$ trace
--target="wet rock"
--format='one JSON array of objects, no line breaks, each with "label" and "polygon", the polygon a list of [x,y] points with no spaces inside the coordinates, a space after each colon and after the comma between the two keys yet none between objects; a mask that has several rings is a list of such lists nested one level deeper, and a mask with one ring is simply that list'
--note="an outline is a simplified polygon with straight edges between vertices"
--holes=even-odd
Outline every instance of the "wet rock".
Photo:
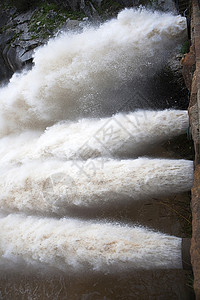
[{"label": "wet rock", "polygon": [[132,6],[134,1],[128,0],[117,0],[115,1],[122,5],[128,7],[128,6]]},{"label": "wet rock", "polygon": [[80,24],[81,22],[77,20],[73,20],[67,19],[63,26],[62,26],[60,30],[63,31],[70,31],[68,30],[72,31],[80,29]]},{"label": "wet rock", "polygon": [[17,21],[18,25],[19,24],[30,21],[35,11],[36,10],[31,10],[25,13],[23,13],[15,17],[14,20]]},{"label": "wet rock", "polygon": [[0,35],[0,45],[2,45],[6,44],[11,41],[15,34],[16,33],[12,30],[9,30]]},{"label": "wet rock", "polygon": [[5,13],[1,12],[0,13],[0,27],[1,27],[7,24],[8,21],[10,17],[9,16],[9,15],[4,12]]},{"label": "wet rock", "polygon": [[192,190],[192,205],[193,219],[192,223],[193,233],[191,249],[191,253],[193,268],[193,270],[195,278],[195,290],[197,299],[200,299],[200,242],[199,244],[200,238],[200,220],[199,216],[200,208],[200,200],[199,202],[200,196],[200,164],[198,164],[195,169],[194,178],[194,184]]},{"label": "wet rock", "polygon": [[155,9],[158,9],[164,11],[168,11],[172,12],[177,13],[176,7],[174,1],[172,0],[166,0],[149,1],[131,0],[116,0],[116,2],[125,7],[138,6],[142,5],[148,7]]},{"label": "wet rock", "polygon": [[17,33],[22,32],[27,33],[29,29],[28,23],[22,23],[24,24],[19,24],[16,29]]},{"label": "wet rock", "polygon": [[191,260],[190,251],[191,243],[191,239],[189,238],[183,238],[182,241],[182,261],[183,269],[186,270],[192,270]]},{"label": "wet rock", "polygon": [[165,1],[167,0],[158,0],[157,2],[158,8],[159,6],[162,10],[167,12],[168,11],[176,13],[177,12],[175,4],[175,1],[169,0]]},{"label": "wet rock", "polygon": [[19,57],[24,54],[24,50],[19,47],[13,48],[15,47],[10,47],[7,53],[6,57],[10,67],[11,67],[14,72],[21,69],[22,65],[22,63],[20,61]]},{"label": "wet rock", "polygon": [[11,46],[13,47],[18,46],[22,48],[23,49],[25,50],[23,51],[28,51],[35,48],[39,45],[39,41],[36,39],[28,39],[27,37],[27,40],[22,40],[20,36],[20,39],[18,38],[13,42]]},{"label": "wet rock", "polygon": [[23,64],[27,64],[25,63],[30,62],[32,61],[33,53],[34,55],[34,50],[31,50],[24,53],[24,54],[20,56],[20,60],[21,60]]},{"label": "wet rock", "polygon": [[27,32],[23,33],[20,37],[20,40],[28,41],[32,39],[33,33],[29,32]]},{"label": "wet rock", "polygon": [[185,58],[184,62],[185,72],[185,77],[186,83],[190,91],[190,102],[188,110],[189,114],[191,129],[192,137],[194,142],[195,154],[195,163],[194,182],[192,190],[192,230],[191,253],[191,260],[193,268],[194,280],[194,288],[196,296],[196,299],[200,299],[200,24],[200,15],[199,4],[196,0],[192,2],[193,7],[192,8],[191,36],[192,46],[189,53]]},{"label": "wet rock", "polygon": [[13,19],[10,19],[8,23],[7,22],[6,27],[10,27],[8,28],[13,27],[17,25],[17,21]]},{"label": "wet rock", "polygon": [[80,1],[83,1],[81,0],[54,0],[54,3],[58,5],[59,7],[60,5],[67,8],[71,8],[74,11],[78,10],[79,8]]},{"label": "wet rock", "polygon": [[98,5],[99,8],[101,6],[102,0],[93,0],[94,3]]},{"label": "wet rock", "polygon": [[33,33],[29,32],[29,27],[30,21],[34,14],[36,10],[31,10],[25,13],[21,13],[16,16],[16,8],[10,9],[6,9],[0,8],[0,62],[1,66],[0,75],[0,80],[8,79],[14,72],[20,70],[25,65],[31,61],[31,56],[33,53],[33,49],[42,43],[44,43],[44,38],[41,43],[41,41],[33,39]]},{"label": "wet rock", "polygon": [[90,9],[90,7],[86,5],[84,0],[81,0],[80,7],[80,8],[87,17],[91,20],[92,19],[92,15]]},{"label": "wet rock", "polygon": [[195,153],[195,164],[198,164],[200,160],[199,151],[199,143],[200,145],[199,138],[199,119],[198,112],[197,95],[198,91],[197,86],[197,71],[195,71],[193,75],[192,84],[191,83],[190,101],[188,109],[189,116],[191,128],[191,132],[194,143]]},{"label": "wet rock", "polygon": [[13,16],[16,12],[17,11],[16,7],[14,7],[8,10],[10,16]]},{"label": "wet rock", "polygon": [[190,52],[184,55],[184,56],[181,61],[181,64],[183,68],[183,75],[187,89],[191,92],[192,82],[192,80],[195,68],[195,51],[194,46],[193,44],[190,48]]},{"label": "wet rock", "polygon": [[23,47],[26,51],[29,50],[36,48],[38,45],[38,41],[36,40],[30,40],[22,42],[21,43],[20,45],[22,49]]},{"label": "wet rock", "polygon": [[52,19],[53,19],[58,15],[57,12],[53,11],[51,11],[47,14],[47,18]]},{"label": "wet rock", "polygon": [[1,65],[0,72],[0,78],[4,79],[9,78],[11,77],[12,73],[12,72],[7,66],[5,63],[5,61],[1,53],[0,54],[0,67]]}]

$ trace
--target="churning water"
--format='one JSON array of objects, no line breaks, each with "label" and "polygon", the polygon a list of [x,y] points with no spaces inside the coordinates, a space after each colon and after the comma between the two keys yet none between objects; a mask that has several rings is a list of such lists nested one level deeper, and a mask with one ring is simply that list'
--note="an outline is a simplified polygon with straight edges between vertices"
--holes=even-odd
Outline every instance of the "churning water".
[{"label": "churning water", "polygon": [[174,193],[178,193],[190,190],[192,184],[193,174],[193,162],[185,160],[169,160],[139,158],[135,160],[116,160],[112,159],[104,161],[97,159],[82,161],[65,162],[57,160],[36,161],[18,166],[13,166],[5,165],[0,176],[0,208],[7,211],[13,210],[29,212],[30,211],[46,213],[55,213],[62,215],[67,213],[67,208],[73,207],[94,206],[100,206],[118,201],[124,201],[130,198],[134,201],[137,200],[143,200],[148,197],[152,197]]},{"label": "churning water", "polygon": [[[81,159],[85,160],[90,158],[115,156],[120,157],[134,157],[139,155],[143,149],[162,141],[176,136],[185,133],[189,125],[187,111],[174,110],[154,111],[148,111],[144,110],[130,113],[120,113],[108,118],[96,119],[82,119],[77,122],[71,122],[67,121],[59,123],[47,128],[44,132],[38,131],[26,131],[19,134],[12,134],[0,139],[0,159],[1,163],[23,163],[32,160],[41,160],[53,158],[60,160],[70,160]],[[13,142],[15,146],[13,149]]]},{"label": "churning water", "polygon": [[[13,76],[9,85],[0,91],[1,109],[1,136],[15,132],[20,132],[26,129],[43,129],[61,120],[72,120],[84,117],[91,117],[108,114],[121,109],[125,104],[129,96],[133,97],[132,90],[130,96],[128,83],[132,83],[133,78],[143,77],[161,67],[165,56],[169,56],[170,49],[175,46],[181,35],[186,29],[185,18],[143,10],[139,11],[131,9],[120,12],[116,19],[104,23],[98,28],[87,28],[80,34],[66,33],[57,38],[52,40],[45,46],[41,48],[35,53],[34,60],[35,65],[31,71],[26,74]],[[144,107],[145,103],[140,103],[140,108]],[[139,102],[146,102],[141,98]]]},{"label": "churning water", "polygon": [[1,218],[0,222],[1,230],[1,235],[0,239],[2,243],[1,252],[3,255],[0,260],[1,267],[19,266],[24,263],[38,267],[44,267],[48,266],[66,271],[77,271],[81,269],[110,271],[113,267],[114,270],[128,268],[144,269],[157,268],[170,268],[174,269],[182,267],[181,254],[181,239],[154,232],[143,228],[136,227],[122,226],[106,223],[101,224],[68,219],[62,219],[58,220],[47,218],[28,217],[21,215],[11,215]]},{"label": "churning water", "polygon": [[[33,69],[13,76],[8,85],[0,89],[0,205],[1,209],[0,226],[0,268],[16,269],[20,266],[43,268],[49,267],[66,271],[76,271],[85,269],[107,271],[124,269],[181,268],[181,239],[139,227],[102,222],[50,218],[51,213],[61,217],[68,215],[68,207],[114,205],[116,201],[141,201],[148,197],[177,193],[190,190],[192,183],[193,169],[191,161],[179,160],[139,158],[140,150],[148,149],[149,144],[154,144],[186,132],[188,125],[187,111],[173,110],[155,111],[142,109],[147,106],[151,108],[151,102],[147,97],[143,97],[137,86],[138,82],[162,67],[174,47],[175,48],[186,28],[185,18],[164,13],[141,10],[126,9],[120,13],[116,19],[106,22],[97,28],[86,28],[80,33],[63,33],[35,52]],[[139,111],[127,112],[129,105],[126,101],[131,99],[132,107],[140,108]]]}]

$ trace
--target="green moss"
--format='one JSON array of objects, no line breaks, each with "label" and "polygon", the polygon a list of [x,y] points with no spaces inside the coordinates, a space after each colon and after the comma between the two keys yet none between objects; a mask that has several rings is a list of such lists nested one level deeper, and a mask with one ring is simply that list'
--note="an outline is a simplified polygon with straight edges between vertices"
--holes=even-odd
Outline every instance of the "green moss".
[{"label": "green moss", "polygon": [[118,3],[118,2],[110,0],[103,0],[100,7],[95,4],[97,3],[93,3],[93,5],[97,11],[100,16],[104,19],[105,17],[105,20],[108,16],[112,16],[117,15],[118,12],[123,9],[123,6]]},{"label": "green moss", "polygon": [[10,42],[10,46],[18,37],[19,39],[20,35],[24,32],[19,32],[21,33],[15,33],[15,34],[12,38]]},{"label": "green moss", "polygon": [[45,3],[40,4],[40,7],[43,8],[45,13],[47,13],[51,10],[56,10],[54,11],[58,10],[58,7],[55,5],[57,4],[51,3],[43,2]]},{"label": "green moss", "polygon": [[180,51],[181,54],[184,54],[189,52],[189,42],[187,39],[182,45]]},{"label": "green moss", "polygon": [[194,277],[193,273],[191,273],[187,275],[187,286],[191,288],[192,290],[194,287]]},{"label": "green moss", "polygon": [[37,39],[39,36],[37,35],[32,35],[30,39],[31,40]]},{"label": "green moss", "polygon": [[115,8],[119,9],[124,7],[117,2],[110,0],[103,0],[101,4],[102,11],[103,10],[114,8]]},{"label": "green moss", "polygon": [[48,38],[52,33],[61,27],[65,23],[68,18],[74,20],[79,20],[86,16],[84,14],[80,12],[74,12],[70,10],[68,10],[60,9],[59,7],[52,3],[41,3],[39,7],[36,11],[32,17],[30,21],[29,32],[33,32],[33,36],[44,38]]},{"label": "green moss", "polygon": [[10,24],[9,26],[7,25],[3,26],[0,28],[0,33],[2,33],[9,29],[13,28],[12,27]]},{"label": "green moss", "polygon": [[2,26],[0,29],[0,34],[4,33],[6,29],[6,26]]},{"label": "green moss", "polygon": [[[67,19],[76,20],[80,20],[85,17],[85,14],[79,11],[75,12],[69,9],[66,9],[55,4],[55,3],[44,1],[41,2],[39,1],[28,0],[26,5],[24,1],[20,0],[19,2],[14,0],[6,0],[3,6],[1,3],[1,7],[3,8],[7,7],[12,8],[13,4],[18,10],[16,13],[17,16],[21,10],[26,10],[32,7],[37,5],[37,7],[30,21],[29,32],[33,33],[31,39],[40,38],[46,39],[61,27],[65,23]],[[10,27],[4,26],[0,29],[0,33],[5,32]],[[19,9],[19,4],[24,2],[24,9]],[[11,28],[15,26],[11,26]]]}]

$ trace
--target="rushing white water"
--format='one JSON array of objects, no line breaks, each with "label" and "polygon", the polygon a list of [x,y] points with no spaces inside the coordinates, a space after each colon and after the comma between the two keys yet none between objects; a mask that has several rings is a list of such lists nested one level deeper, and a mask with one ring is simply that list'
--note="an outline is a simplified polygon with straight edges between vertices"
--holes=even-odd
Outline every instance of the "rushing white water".
[{"label": "rushing white water", "polygon": [[[171,110],[165,110],[163,111],[141,111],[125,114],[120,113],[109,118],[97,119],[84,119],[77,122],[71,122],[59,123],[47,129],[43,134],[39,131],[27,131],[18,135],[11,135],[0,139],[0,163],[8,162],[17,163],[35,159],[49,159],[53,157],[60,159],[85,159],[104,156],[111,157],[114,155],[121,156],[126,156],[128,155],[132,157],[148,150],[148,146],[187,132],[188,124],[188,115],[187,111]],[[13,143],[15,146],[13,149]]]},{"label": "rushing white water", "polygon": [[154,69],[159,66],[171,48],[175,47],[178,40],[186,27],[185,18],[164,13],[141,10],[127,9],[118,14],[117,18],[105,23],[98,28],[87,29],[78,34],[67,33],[55,39],[50,40],[46,46],[40,48],[35,54],[34,61],[35,65],[32,70],[25,74],[13,76],[8,86],[0,90],[1,109],[0,114],[0,136],[16,131],[21,131],[26,128],[44,129],[58,121],[68,119],[73,120],[82,117],[97,115],[104,113],[108,114],[113,108],[120,109],[127,100],[120,96],[120,103],[116,103],[117,94],[122,90],[126,90],[126,86],[133,77],[145,76],[145,70]]},{"label": "rushing white water", "polygon": [[[86,222],[69,219],[59,219],[46,218],[50,215],[64,216],[71,207],[97,207],[127,200],[133,201],[164,194],[177,193],[190,190],[193,176],[193,162],[184,160],[151,159],[143,158],[122,160],[118,159],[128,155],[132,158],[140,153],[140,149],[157,142],[184,133],[188,125],[187,111],[166,110],[162,111],[138,111],[126,113],[112,113],[123,111],[128,99],[136,103],[139,95],[140,110],[148,105],[148,99],[143,97],[135,84],[160,68],[185,31],[186,25],[185,18],[163,13],[129,9],[121,12],[116,19],[104,23],[98,28],[87,28],[81,33],[64,33],[36,51],[33,70],[14,75],[7,86],[0,89],[0,213],[0,269],[17,268],[23,265],[43,268],[48,267],[61,270],[101,270],[105,271],[130,268],[136,269],[165,268],[181,268],[181,239],[148,230],[143,228],[107,223]],[[41,217],[12,214],[5,216],[8,212],[39,213]]]},{"label": "rushing white water", "polygon": [[74,206],[100,206],[131,198],[135,200],[166,194],[177,193],[190,190],[192,186],[193,174],[193,162],[185,160],[150,159],[142,158],[134,160],[115,160],[111,159],[107,161],[95,159],[84,161],[70,161],[66,162],[54,160],[49,160],[46,162],[37,161],[13,167],[8,165],[1,169],[0,180],[0,209],[8,211],[16,210],[23,211],[36,211],[44,213],[56,213],[62,215],[67,212],[67,208]]},{"label": "rushing white water", "polygon": [[108,271],[114,269],[133,269],[168,268],[177,269],[182,267],[181,246],[181,239],[163,234],[154,232],[140,227],[132,227],[107,223],[95,223],[69,219],[61,219],[59,220],[47,218],[27,217],[20,215],[8,215],[10,216],[0,218],[0,225],[1,229],[0,236],[0,267],[4,268],[5,265],[15,267],[15,265],[25,262],[30,266],[51,267],[62,270],[67,272],[79,269]]}]

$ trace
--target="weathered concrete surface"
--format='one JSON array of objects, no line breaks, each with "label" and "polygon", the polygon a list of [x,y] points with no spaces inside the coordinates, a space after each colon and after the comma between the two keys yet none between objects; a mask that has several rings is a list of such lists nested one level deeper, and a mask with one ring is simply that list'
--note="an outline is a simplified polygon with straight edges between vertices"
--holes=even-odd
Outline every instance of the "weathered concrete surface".
[{"label": "weathered concrete surface", "polygon": [[199,133],[200,125],[200,9],[197,0],[193,0],[193,41],[195,48],[195,52],[196,68],[194,76],[193,87],[193,93],[191,96],[191,102],[196,98],[196,102],[193,106],[194,110],[192,115],[195,115],[194,120],[195,135],[194,138],[196,154],[195,163],[196,164],[194,176],[194,185],[192,191],[192,200],[193,228],[191,248],[191,255],[193,267],[194,277],[194,287],[196,295],[196,299],[200,299],[200,150],[200,137]]},{"label": "weathered concrete surface", "polygon": [[197,0],[192,0],[192,12],[191,35],[191,44],[190,51],[185,57],[183,61],[183,72],[187,88],[190,92],[190,103],[188,109],[190,121],[191,131],[194,143],[195,151],[195,161],[194,184],[192,190],[192,218],[193,216],[192,226],[191,255],[191,259],[193,268],[194,278],[194,288],[197,300],[200,299],[200,8]]},{"label": "weathered concrete surface", "polygon": [[191,92],[192,86],[193,75],[195,70],[195,50],[194,43],[190,48],[190,52],[185,55],[181,62],[183,69],[182,67],[183,72],[183,76],[184,78],[185,84],[188,90]]},{"label": "weathered concrete surface", "polygon": [[198,164],[195,169],[194,180],[194,185],[192,191],[192,205],[193,223],[192,221],[193,227],[192,237],[191,248],[191,259],[193,267],[194,279],[194,288],[196,296],[196,299],[200,299],[200,164]]}]

